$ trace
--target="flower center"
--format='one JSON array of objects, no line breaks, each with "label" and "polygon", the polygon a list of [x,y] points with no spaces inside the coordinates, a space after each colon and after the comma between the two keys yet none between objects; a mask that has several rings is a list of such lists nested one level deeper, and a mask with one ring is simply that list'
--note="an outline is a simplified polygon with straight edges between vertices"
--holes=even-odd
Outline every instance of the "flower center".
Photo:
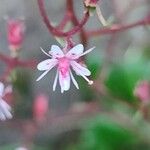
[{"label": "flower center", "polygon": [[63,58],[59,58],[58,68],[60,73],[61,71],[62,76],[65,77],[67,76],[65,75],[67,75],[69,71],[70,63],[69,59],[65,57],[61,57]]}]

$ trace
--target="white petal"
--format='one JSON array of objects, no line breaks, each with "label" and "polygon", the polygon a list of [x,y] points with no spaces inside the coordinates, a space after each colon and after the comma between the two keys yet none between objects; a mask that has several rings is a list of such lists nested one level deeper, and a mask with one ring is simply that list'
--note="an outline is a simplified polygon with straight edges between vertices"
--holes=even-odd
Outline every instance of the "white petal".
[{"label": "white petal", "polygon": [[66,91],[70,89],[70,76],[69,72],[67,73],[66,74],[64,78],[61,73],[60,71],[59,74],[59,81],[61,89],[61,93],[64,93],[62,92]]},{"label": "white petal", "polygon": [[86,76],[90,76],[91,74],[91,73],[87,68],[82,66],[78,63],[76,61],[72,61],[70,62],[73,69],[77,74],[77,75],[81,75],[81,74]]},{"label": "white petal", "polygon": [[37,65],[37,69],[41,71],[45,70],[49,70],[53,68],[57,63],[57,59],[47,59],[41,62]]},{"label": "white petal", "polygon": [[4,121],[5,119],[6,121],[6,118],[4,114],[2,114],[4,113],[0,111],[0,120]]},{"label": "white petal", "polygon": [[4,89],[4,85],[1,81],[0,83],[0,97],[3,96]]},{"label": "white petal", "polygon": [[6,111],[5,114],[6,118],[8,119],[12,119],[13,116],[12,115],[10,111]]},{"label": "white petal", "polygon": [[82,56],[86,55],[86,54],[91,52],[95,47],[92,47],[94,48],[89,48],[91,49],[87,50],[81,54],[74,58],[75,59],[77,59]]},{"label": "white petal", "polygon": [[44,49],[40,47],[41,51],[46,55],[50,57],[52,56],[46,52],[45,51]]},{"label": "white petal", "polygon": [[46,71],[38,77],[36,81],[38,81],[42,79],[50,70],[48,70]]},{"label": "white petal", "polygon": [[10,111],[11,111],[11,107],[2,99],[0,101],[0,105],[4,108],[5,108]]},{"label": "white petal", "polygon": [[11,111],[11,107],[3,100],[1,98],[0,103],[0,119],[2,120],[11,119],[12,117],[12,115],[10,111]]},{"label": "white petal", "polygon": [[89,76],[91,73],[88,69],[82,66],[76,62],[75,61],[71,61],[71,65],[73,69],[76,73],[78,75],[82,76],[90,85],[93,84],[93,81],[89,80],[86,76]]},{"label": "white petal", "polygon": [[8,119],[12,119],[13,116],[12,115],[10,111],[9,110],[5,110],[5,111],[1,113],[5,116],[5,119],[4,120]]},{"label": "white petal", "polygon": [[58,72],[57,70],[56,74],[53,86],[53,91],[55,91],[57,83],[58,77]]},{"label": "white petal", "polygon": [[4,91],[4,95],[11,93],[12,93],[12,85],[8,85],[5,89]]},{"label": "white petal", "polygon": [[73,83],[76,87],[78,90],[79,88],[78,84],[73,75],[71,71],[70,70],[70,75]]},{"label": "white petal", "polygon": [[89,85],[92,85],[93,83],[93,81],[88,79],[85,75],[81,74],[82,77],[87,81]]},{"label": "white petal", "polygon": [[56,45],[52,45],[51,47],[51,51],[49,51],[50,55],[52,55],[53,58],[59,58],[64,56],[64,54],[62,50],[60,49],[61,48]]},{"label": "white petal", "polygon": [[79,44],[77,45],[71,49],[70,50],[66,55],[66,57],[73,59],[77,57],[79,56],[77,55],[81,55],[83,52],[84,48],[82,44]]}]

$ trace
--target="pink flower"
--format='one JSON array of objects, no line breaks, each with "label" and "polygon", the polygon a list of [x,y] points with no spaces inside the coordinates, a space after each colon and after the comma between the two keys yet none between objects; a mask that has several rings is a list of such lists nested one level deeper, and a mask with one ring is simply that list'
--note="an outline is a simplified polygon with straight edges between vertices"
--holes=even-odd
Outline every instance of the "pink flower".
[{"label": "pink flower", "polygon": [[57,71],[54,82],[53,87],[53,91],[55,91],[58,78],[59,78],[59,82],[61,89],[61,93],[70,89],[70,81],[71,79],[74,85],[75,85],[77,89],[79,89],[78,84],[75,79],[72,73],[71,69],[74,70],[77,75],[81,76],[90,84],[94,83],[86,77],[91,75],[91,72],[84,66],[78,63],[77,60],[82,56],[90,52],[94,49],[94,47],[84,52],[83,53],[84,48],[82,44],[78,44],[72,48],[66,53],[63,52],[58,46],[54,45],[51,46],[51,51],[48,52],[50,53],[46,53],[43,49],[41,49],[47,56],[51,57],[51,59],[47,59],[41,62],[37,65],[37,69],[45,72],[36,80],[38,81],[44,77],[52,68],[56,66],[57,67]]},{"label": "pink flower", "polygon": [[13,50],[19,49],[23,41],[24,34],[25,28],[24,22],[21,20],[9,20],[8,23],[7,31],[8,31],[7,33],[9,45],[12,51]]},{"label": "pink flower", "polygon": [[2,120],[11,119],[12,117],[11,111],[11,107],[4,101],[6,100],[3,100],[3,98],[5,95],[6,94],[9,92],[11,91],[9,90],[11,90],[9,86],[5,89],[4,88],[4,84],[0,82],[0,120]]}]

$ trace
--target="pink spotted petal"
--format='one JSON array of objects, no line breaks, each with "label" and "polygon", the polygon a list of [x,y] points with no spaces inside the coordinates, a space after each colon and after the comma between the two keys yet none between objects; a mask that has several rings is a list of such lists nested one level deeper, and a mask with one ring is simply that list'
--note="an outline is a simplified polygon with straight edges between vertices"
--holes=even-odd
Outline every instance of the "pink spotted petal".
[{"label": "pink spotted petal", "polygon": [[79,44],[77,45],[71,49],[70,50],[66,55],[66,57],[73,59],[77,57],[83,53],[84,48],[82,44]]},{"label": "pink spotted petal", "polygon": [[57,63],[57,60],[55,59],[49,59],[45,60],[41,62],[37,65],[37,69],[41,71],[45,70],[49,70],[53,68]]},{"label": "pink spotted petal", "polygon": [[73,69],[76,73],[77,75],[81,75],[81,74],[86,76],[90,76],[91,74],[91,73],[87,68],[82,66],[78,63],[75,61],[71,61],[71,65]]},{"label": "pink spotted petal", "polygon": [[61,48],[56,45],[52,45],[51,47],[51,51],[49,51],[50,55],[52,55],[53,58],[60,58],[64,56],[64,54],[62,50],[60,49]]},{"label": "pink spotted petal", "polygon": [[61,73],[60,71],[59,74],[59,81],[61,89],[61,93],[64,93],[62,92],[66,91],[70,89],[70,77],[69,70],[67,74],[66,72],[65,78]]}]

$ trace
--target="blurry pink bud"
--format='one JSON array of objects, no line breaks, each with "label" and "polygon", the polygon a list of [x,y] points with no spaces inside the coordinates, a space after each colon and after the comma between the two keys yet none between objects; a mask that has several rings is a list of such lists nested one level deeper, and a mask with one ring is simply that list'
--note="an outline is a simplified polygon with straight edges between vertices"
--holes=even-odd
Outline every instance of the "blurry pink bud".
[{"label": "blurry pink bud", "polygon": [[99,0],[84,0],[84,3],[86,7],[96,7],[97,4]]},{"label": "blurry pink bud", "polygon": [[40,122],[44,120],[45,120],[46,116],[48,112],[48,107],[49,109],[48,104],[48,97],[43,94],[41,94],[37,96],[34,102],[33,107],[33,115],[35,119],[35,120]]},{"label": "blurry pink bud", "polygon": [[24,21],[20,19],[21,20],[17,19],[19,20],[10,20],[8,21],[7,32],[8,39],[10,50],[18,50],[20,48],[23,41],[25,28]]},{"label": "blurry pink bud", "polygon": [[141,100],[141,101],[146,102],[150,100],[150,83],[147,81],[142,81],[138,82],[138,83],[135,88],[134,93],[135,96]]}]

